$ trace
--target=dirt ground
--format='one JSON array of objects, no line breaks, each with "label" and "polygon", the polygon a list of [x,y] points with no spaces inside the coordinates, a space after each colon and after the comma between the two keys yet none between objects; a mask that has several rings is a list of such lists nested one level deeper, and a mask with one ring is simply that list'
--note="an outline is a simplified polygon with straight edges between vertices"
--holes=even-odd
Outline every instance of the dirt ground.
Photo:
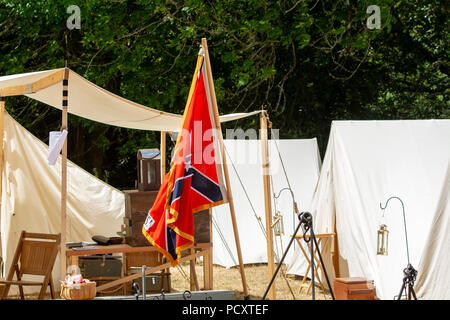
[{"label": "dirt ground", "polygon": [[[275,284],[276,300],[311,300],[311,291],[307,292],[307,287],[301,288],[302,277],[291,275],[283,276],[282,271],[286,271],[284,265],[280,270],[276,279]],[[241,277],[238,266],[228,269],[220,266],[214,265],[213,270],[213,289],[218,290],[230,290],[234,291],[236,300],[244,299],[244,297]],[[257,300],[262,299],[269,282],[268,275],[267,264],[254,264],[252,265],[245,265],[245,275],[247,283],[248,291],[251,300]],[[171,284],[173,290],[182,292],[190,289],[189,280],[189,262],[181,263],[179,267],[171,268]],[[328,290],[323,290],[316,285],[316,300],[332,300]],[[203,270],[202,261],[196,263],[196,271],[200,289],[202,289],[203,283]],[[311,282],[307,280],[307,286]]]},{"label": "dirt ground", "polygon": [[[311,290],[308,291],[309,279],[305,283],[305,287],[301,288],[302,277],[291,275],[283,275],[286,266],[283,266],[278,274],[275,283],[276,300],[311,300]],[[233,267],[228,269],[214,264],[213,269],[213,290],[232,290],[236,300],[243,300],[244,296],[240,272],[238,267]],[[244,265],[248,291],[251,300],[261,300],[265,292],[269,282],[268,275],[267,264]],[[190,289],[189,275],[190,273],[189,262],[183,262],[179,266],[170,268],[172,292],[183,292]],[[328,290],[323,290],[316,284],[316,300],[331,300],[331,296]],[[196,264],[196,272],[200,289],[200,291],[203,287],[203,268],[202,261],[198,260]],[[36,299],[38,295],[26,295],[25,299]],[[18,294],[15,296],[10,296],[9,299],[21,299]],[[50,294],[47,294],[45,299],[51,299]],[[60,285],[55,284],[57,292]],[[60,299],[59,292],[55,295]],[[270,299],[267,295],[266,299]]]}]

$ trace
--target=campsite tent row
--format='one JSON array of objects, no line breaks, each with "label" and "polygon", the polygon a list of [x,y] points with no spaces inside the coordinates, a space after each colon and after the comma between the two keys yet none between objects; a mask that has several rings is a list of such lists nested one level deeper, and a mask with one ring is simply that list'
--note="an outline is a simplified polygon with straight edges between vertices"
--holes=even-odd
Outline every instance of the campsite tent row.
[{"label": "campsite tent row", "polygon": [[[437,280],[445,278],[442,272],[450,266],[445,254],[445,233],[448,216],[448,191],[445,187],[444,176],[450,157],[448,141],[450,134],[450,120],[411,121],[333,121],[323,167],[310,205],[301,198],[306,191],[294,189],[302,207],[314,213],[316,233],[337,229],[339,263],[333,265],[329,259],[326,267],[332,275],[336,271],[342,276],[362,276],[375,280],[378,297],[389,300],[398,293],[406,260],[400,206],[392,203],[385,213],[390,229],[390,255],[383,257],[376,256],[376,233],[382,214],[378,205],[392,195],[400,196],[405,201],[412,265],[419,266],[418,291],[421,298],[449,299],[449,294]],[[35,232],[59,232],[59,213],[60,159],[52,170],[46,163],[47,147],[28,134],[6,114],[4,120],[4,153],[2,171],[2,209],[1,216],[2,254],[7,263],[22,228],[36,227]],[[181,119],[179,115],[174,115],[145,107],[117,96],[93,84],[69,70],[69,112],[99,122],[135,129],[173,131],[178,130]],[[119,230],[120,218],[123,213],[122,194],[74,166],[72,178],[69,161],[68,212],[69,231],[67,241],[74,241],[88,238],[94,234],[105,234]],[[0,89],[15,86],[21,93],[60,109],[61,105],[62,77],[66,68],[0,78]],[[292,155],[292,165],[287,165],[291,181],[305,179],[296,162],[303,157]],[[302,273],[304,264],[301,259],[287,261],[291,273]],[[248,260],[264,262],[265,241],[260,241],[259,256]],[[283,201],[285,222],[291,217],[290,199]],[[224,121],[254,114],[255,113],[224,116]],[[230,265],[228,254],[224,252],[219,263]],[[50,83],[34,93],[33,84]],[[83,203],[91,204],[98,202],[98,210],[84,207]],[[263,193],[257,185],[250,190],[252,195]],[[79,193],[79,185],[83,185],[93,192]],[[241,199],[235,207],[248,206],[247,199]],[[317,163],[317,152],[311,151],[311,163]],[[48,181],[48,188],[42,189],[42,181]],[[111,225],[104,224],[104,217],[110,218]],[[426,274],[426,269],[435,271],[434,275]],[[260,232],[254,222],[255,234]],[[240,221],[238,226],[249,227]],[[257,242],[250,239],[250,243],[256,246]],[[36,210],[36,202],[42,209]]]},{"label": "campsite tent row", "polygon": [[[33,232],[56,233],[61,232],[61,224],[68,226],[68,235],[63,229],[65,235],[63,239],[67,242],[89,239],[96,234],[114,234],[121,228],[117,221],[118,217],[123,214],[122,193],[86,174],[78,174],[82,169],[76,168],[67,179],[67,216],[67,223],[62,223],[61,205],[62,175],[63,160],[59,159],[54,168],[47,168],[45,146],[40,145],[34,137],[27,137],[27,144],[19,138],[29,134],[9,117],[2,108],[4,131],[2,128],[4,151],[2,171],[2,210],[0,220],[1,228],[2,255],[7,271],[22,228]],[[85,118],[102,123],[132,129],[160,131],[165,136],[166,132],[174,132],[180,129],[182,116],[152,109],[123,98],[101,88],[67,68],[0,77],[0,97],[24,95],[62,110],[64,101],[68,102],[67,112]],[[257,114],[261,111],[233,114],[220,116],[220,122],[235,120]],[[28,154],[32,144],[36,144],[39,154]],[[58,268],[54,268],[54,281],[60,279]],[[104,195],[98,203],[97,212],[90,204],[97,201]],[[20,162],[18,156],[23,156],[28,162]],[[86,192],[79,192],[80,185],[85,187]],[[16,155],[19,148],[22,154]],[[36,203],[31,200],[40,198]],[[55,210],[61,213],[55,216]],[[18,165],[25,165],[25,170]],[[29,215],[35,215],[30,220]],[[67,163],[68,168],[73,164]],[[63,111],[63,124],[65,115]]]},{"label": "campsite tent row", "polygon": [[[449,206],[450,164],[450,120],[400,120],[396,121],[333,121],[328,144],[322,167],[318,176],[320,159],[317,155],[317,145],[315,140],[279,141],[280,150],[296,197],[301,211],[309,211],[314,213],[315,233],[337,232],[336,247],[331,245],[323,255],[326,259],[326,268],[332,280],[337,274],[342,277],[364,277],[375,281],[377,296],[382,299],[392,299],[399,294],[407,261],[405,238],[401,203],[393,199],[384,211],[380,209],[380,202],[384,207],[388,197],[397,196],[404,201],[411,263],[418,271],[416,290],[419,299],[450,299],[450,292],[445,284],[449,282],[448,273],[450,262],[448,251]],[[237,174],[232,171],[230,177],[239,211],[238,224],[243,244],[244,263],[267,262],[266,242],[258,222],[240,184],[240,179],[244,181],[249,195],[263,226],[266,222],[263,213],[261,166],[258,141],[225,141],[232,163],[236,163]],[[214,246],[214,263],[227,267],[237,264],[233,247],[229,245],[231,234],[228,218],[222,214],[223,207],[214,208]],[[293,232],[292,201],[288,191],[278,198],[273,200],[284,217],[285,233],[282,249]],[[273,170],[274,190],[276,194],[287,186],[284,175],[280,170],[280,160],[272,141],[270,162]],[[297,248],[293,248],[286,259],[288,274],[305,275],[306,267],[305,260]],[[389,232],[389,251],[387,256],[377,256],[377,231],[381,223],[387,223]],[[253,159],[249,154],[257,154],[258,159]]]}]

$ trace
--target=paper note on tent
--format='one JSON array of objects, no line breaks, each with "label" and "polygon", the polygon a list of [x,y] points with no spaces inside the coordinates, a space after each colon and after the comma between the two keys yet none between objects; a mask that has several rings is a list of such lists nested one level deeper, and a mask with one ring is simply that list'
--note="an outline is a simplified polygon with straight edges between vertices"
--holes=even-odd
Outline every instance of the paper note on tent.
[{"label": "paper note on tent", "polygon": [[48,164],[52,166],[55,164],[65,142],[68,133],[65,129],[61,132],[62,131],[51,131],[49,135],[49,149]]}]

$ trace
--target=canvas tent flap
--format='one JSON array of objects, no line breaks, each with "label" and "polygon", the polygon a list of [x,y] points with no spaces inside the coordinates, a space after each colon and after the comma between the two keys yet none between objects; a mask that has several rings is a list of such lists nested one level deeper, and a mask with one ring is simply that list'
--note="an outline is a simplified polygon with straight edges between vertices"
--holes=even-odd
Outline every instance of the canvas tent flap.
[{"label": "canvas tent flap", "polygon": [[[242,247],[243,264],[260,263],[267,263],[267,241],[265,237],[265,216],[263,184],[261,161],[261,140],[231,140],[226,139],[224,142],[229,165],[230,180],[236,212],[237,224]],[[319,175],[320,163],[317,143],[316,139],[277,140],[281,155],[300,210],[307,210]],[[285,234],[282,238],[282,247],[278,236],[274,245],[276,253],[280,259],[298,222],[298,218],[294,215],[292,199],[290,191],[280,191],[288,186],[281,164],[274,141],[269,141],[269,155],[274,191],[279,197],[276,202],[272,201],[272,208],[277,208],[283,216]],[[231,219],[228,212],[228,204],[213,208],[213,263],[229,268],[238,264],[237,256]],[[307,266],[300,249],[297,245],[292,245],[285,262],[288,266],[288,273],[303,275]],[[247,198],[239,180],[243,183],[252,203],[250,204]],[[257,216],[253,212],[251,205],[254,206]]]},{"label": "canvas tent flap", "polygon": [[[60,207],[61,203],[61,156],[53,167],[47,164],[48,147],[25,129],[5,112],[4,125],[4,154],[2,170],[2,189],[0,226],[2,250],[1,256],[6,263],[6,272],[8,271],[21,231],[49,233],[60,233],[61,217]],[[117,231],[120,231],[124,212],[124,196],[122,192],[110,186],[68,161],[67,173],[68,177],[67,214],[67,242],[90,241],[93,235],[115,236]],[[53,270],[54,283],[58,285],[60,277],[60,257],[59,254]]]},{"label": "canvas tent flap", "polygon": [[438,205],[432,222],[432,226],[428,238],[424,238],[425,244],[420,263],[417,269],[418,273],[415,289],[418,299],[437,300],[446,300],[450,299],[450,287],[446,284],[450,284],[450,257],[449,253],[450,237],[450,160],[449,162],[446,177],[443,184]]},{"label": "canvas tent flap", "polygon": [[[429,234],[434,213],[437,207],[445,172],[450,158],[450,120],[402,120],[398,121],[333,121],[327,149],[318,185],[312,201],[311,211],[314,215],[316,233],[334,229],[335,222],[338,238],[340,276],[361,277],[374,280],[378,296],[382,299],[393,299],[399,292],[402,284],[403,270],[407,264],[405,237],[401,201],[391,200],[384,212],[380,209],[380,203],[384,205],[388,198],[396,196],[403,200],[405,211],[411,264],[417,268],[425,246],[424,237]],[[377,231],[381,223],[387,224],[389,232],[389,256],[377,256]],[[328,261],[327,270],[333,270],[333,265]]]},{"label": "canvas tent flap", "polygon": [[[182,116],[177,114],[170,113],[150,108],[126,99],[112,93],[98,86],[71,70],[67,69],[69,73],[68,98],[69,103],[68,112],[75,115],[88,119],[109,125],[127,128],[144,130],[176,132],[180,130]],[[55,75],[55,80],[52,84],[32,93],[27,93],[24,95],[59,109],[61,109],[62,94],[62,75],[65,69],[58,69],[0,77],[0,89],[10,88],[16,86],[25,86],[27,90],[32,90],[31,84],[48,77]],[[260,111],[246,113],[239,113],[220,116],[221,122],[235,120],[250,116],[259,113]],[[57,81],[60,77],[61,81]]]}]

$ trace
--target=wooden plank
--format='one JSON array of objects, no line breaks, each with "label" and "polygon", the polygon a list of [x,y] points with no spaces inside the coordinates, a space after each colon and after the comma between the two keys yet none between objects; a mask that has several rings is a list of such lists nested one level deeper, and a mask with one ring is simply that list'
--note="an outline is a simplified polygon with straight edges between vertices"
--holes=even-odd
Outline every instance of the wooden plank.
[{"label": "wooden plank", "polygon": [[213,288],[213,274],[212,253],[212,247],[209,249],[207,249],[208,253],[204,255],[203,260],[204,283],[204,289],[207,290],[212,290]]},{"label": "wooden plank", "polygon": [[[190,262],[190,290],[192,291],[196,290],[197,292],[199,289],[199,285],[197,275],[195,268],[195,263],[196,259],[191,259]],[[192,246],[190,249],[190,253],[193,254],[195,254],[195,250]]]},{"label": "wooden plank", "polygon": [[[115,245],[110,245],[106,246],[96,245],[95,246],[99,250],[81,250],[67,249],[66,254],[67,257],[73,256],[94,255],[100,254],[121,253],[132,253],[147,252],[156,251],[157,249],[151,245],[140,247],[133,247],[126,244],[119,244]],[[211,248],[212,244],[203,243],[202,244],[198,244],[194,246],[194,248],[203,249]]]},{"label": "wooden plank", "polygon": [[[99,292],[117,285],[128,282],[141,277],[142,275],[141,273],[137,273],[120,279],[118,280],[107,283],[98,287],[97,288],[97,292]],[[171,267],[171,263],[170,262],[163,264],[146,270],[145,275],[149,275],[149,274],[157,272],[167,268]],[[206,250],[202,250],[202,251],[183,257],[180,258],[180,262],[188,261],[189,260],[202,256],[206,254]]]},{"label": "wooden plank", "polygon": [[[209,232],[209,238],[210,236],[209,242],[211,245],[210,249],[208,250],[208,254],[204,256],[204,267],[203,265],[204,273],[204,286],[205,290],[213,290],[213,245],[212,247],[213,239],[212,232]],[[208,209],[209,219],[209,230],[212,230],[212,208]]]},{"label": "wooden plank", "polygon": [[[31,83],[27,85],[20,85],[12,86],[1,89],[1,93],[0,95],[4,97],[9,96],[23,95],[36,92],[58,83],[58,82],[62,81],[66,73],[68,74],[68,69],[61,69],[36,81]],[[27,86],[31,88],[31,92],[27,92]]]},{"label": "wooden plank", "polygon": [[9,96],[24,95],[25,95],[26,91],[26,86],[24,85],[20,85],[16,86],[8,87],[1,89],[1,96],[5,97]]},{"label": "wooden plank", "polygon": [[333,252],[332,257],[335,274],[336,278],[340,277],[340,273],[339,256],[340,256],[339,251],[339,247],[337,234],[336,221],[336,217],[335,215],[335,220],[334,227],[335,233],[333,237]]},{"label": "wooden plank", "polygon": [[207,43],[206,38],[202,38],[202,47],[205,53],[205,58],[208,82],[211,94],[211,98],[212,102],[215,120],[216,127],[219,133],[218,136],[219,138],[220,152],[222,156],[223,167],[225,182],[227,190],[227,195],[232,223],[234,233],[239,265],[243,288],[244,295],[246,298],[249,297],[243,262],[239,236],[237,226],[235,210],[234,203],[231,190],[231,186],[226,158],[225,153],[220,121],[219,116],[214,85],[212,74]]},{"label": "wooden plank", "polygon": [[[68,69],[61,69],[47,76],[36,81],[32,84],[32,89],[33,93],[37,92],[48,87],[58,83],[63,80],[63,78]],[[68,79],[68,74],[67,77]]]}]

